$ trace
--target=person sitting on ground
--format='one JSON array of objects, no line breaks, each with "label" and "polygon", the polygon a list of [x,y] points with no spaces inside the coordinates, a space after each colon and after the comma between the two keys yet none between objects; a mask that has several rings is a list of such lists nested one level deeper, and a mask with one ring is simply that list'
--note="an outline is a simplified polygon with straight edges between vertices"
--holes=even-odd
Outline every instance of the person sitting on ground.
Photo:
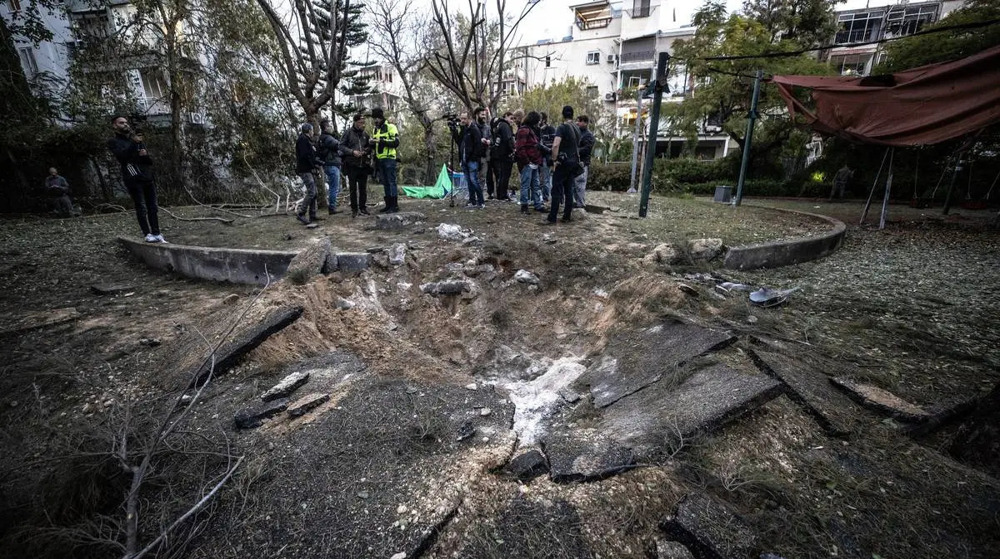
[{"label": "person sitting on ground", "polygon": [[51,198],[55,213],[61,217],[71,217],[75,215],[74,209],[70,195],[70,189],[68,183],[65,178],[59,175],[56,167],[49,168],[49,174],[45,180],[45,194]]}]

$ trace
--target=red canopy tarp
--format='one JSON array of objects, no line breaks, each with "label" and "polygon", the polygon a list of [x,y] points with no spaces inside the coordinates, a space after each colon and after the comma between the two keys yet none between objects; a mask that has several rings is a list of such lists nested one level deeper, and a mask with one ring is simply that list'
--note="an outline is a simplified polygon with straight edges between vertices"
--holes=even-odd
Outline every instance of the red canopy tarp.
[{"label": "red canopy tarp", "polygon": [[[823,134],[834,135],[860,142],[894,146],[908,146],[933,144],[974,132],[1000,121],[1000,45],[957,61],[928,65],[886,76],[858,77],[778,76],[772,77],[793,116],[797,114],[804,116],[813,129]],[[794,87],[809,88],[816,108],[812,111],[793,94]]]}]

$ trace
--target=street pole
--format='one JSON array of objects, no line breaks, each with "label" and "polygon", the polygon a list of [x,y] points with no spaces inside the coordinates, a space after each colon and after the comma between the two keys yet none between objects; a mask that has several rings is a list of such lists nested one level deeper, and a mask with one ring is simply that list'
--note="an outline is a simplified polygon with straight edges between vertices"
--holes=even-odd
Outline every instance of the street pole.
[{"label": "street pole", "polygon": [[656,140],[658,136],[659,119],[663,93],[666,87],[667,62],[671,56],[666,52],[660,52],[658,59],[654,87],[654,93],[649,128],[643,173],[642,190],[639,211],[639,217],[647,217],[654,158],[656,149]]},{"label": "street pole", "polygon": [[761,81],[763,77],[763,70],[757,70],[754,85],[751,106],[743,150],[740,174],[739,176],[736,194],[732,202],[733,206],[739,206],[741,203],[747,168],[749,163],[755,121],[758,115],[757,110]]},{"label": "street pole", "polygon": [[637,192],[636,185],[639,148],[639,142],[641,126],[642,101],[644,93],[643,88],[637,88],[637,108],[635,128],[633,140],[633,148],[630,181],[630,185],[628,193],[633,193]]}]

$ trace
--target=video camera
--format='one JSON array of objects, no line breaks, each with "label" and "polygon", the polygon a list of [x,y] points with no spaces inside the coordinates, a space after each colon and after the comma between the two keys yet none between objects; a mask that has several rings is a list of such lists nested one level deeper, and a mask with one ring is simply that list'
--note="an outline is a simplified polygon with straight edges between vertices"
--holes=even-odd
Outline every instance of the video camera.
[{"label": "video camera", "polygon": [[447,125],[452,128],[458,126],[460,119],[459,115],[455,113],[450,113],[443,115],[443,118],[447,120]]}]

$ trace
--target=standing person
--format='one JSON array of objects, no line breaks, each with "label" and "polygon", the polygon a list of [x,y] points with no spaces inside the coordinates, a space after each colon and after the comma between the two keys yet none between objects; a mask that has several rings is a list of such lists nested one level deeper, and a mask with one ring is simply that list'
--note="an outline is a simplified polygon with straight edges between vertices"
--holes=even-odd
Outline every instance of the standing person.
[{"label": "standing person", "polygon": [[490,161],[488,173],[488,187],[492,193],[494,182],[497,200],[509,201],[509,181],[512,168],[515,143],[512,129],[513,113],[508,111],[501,117],[495,118],[492,127],[492,139],[490,151]]},{"label": "standing person", "polygon": [[845,163],[843,167],[837,172],[834,178],[833,185],[828,201],[833,201],[836,194],[839,199],[844,199],[845,190],[848,184],[853,175],[854,171]]},{"label": "standing person", "polygon": [[[540,119],[540,114],[531,110],[517,129],[515,144],[514,157],[518,163],[520,172],[520,197],[521,213],[527,214],[529,197],[533,203],[535,211],[544,212],[545,208],[542,204],[541,190],[539,184],[539,169],[543,162],[543,157],[538,147],[538,140],[535,129]],[[521,121],[519,111],[514,116],[514,121]]]},{"label": "standing person", "polygon": [[574,109],[568,105],[563,107],[562,114],[564,121],[556,131],[553,142],[552,153],[555,168],[553,173],[550,210],[545,224],[554,224],[558,215],[560,201],[565,203],[562,222],[570,222],[573,203],[573,192],[574,180],[580,168],[580,158],[578,150],[580,138],[580,131],[573,122]]},{"label": "standing person", "polygon": [[367,201],[367,180],[371,170],[369,160],[370,154],[369,137],[365,130],[365,117],[361,112],[353,116],[353,125],[342,135],[341,145],[344,150],[343,169],[348,178],[350,202],[353,217],[357,217],[358,214],[369,215],[366,207]]},{"label": "standing person", "polygon": [[399,211],[398,204],[397,169],[396,150],[399,146],[398,130],[396,126],[386,122],[383,109],[377,107],[372,110],[371,115],[373,119],[374,128],[370,141],[374,151],[376,168],[384,188],[385,206],[379,213],[394,213]]},{"label": "standing person", "polygon": [[587,115],[582,115],[577,118],[577,126],[580,132],[579,149],[579,157],[583,170],[581,174],[575,178],[573,202],[574,206],[578,208],[584,208],[585,204],[585,195],[589,170],[593,147],[595,143],[595,138],[593,134],[589,129],[589,119]]},{"label": "standing person", "polygon": [[59,175],[57,169],[53,167],[49,169],[49,174],[46,178],[44,191],[47,196],[51,197],[55,212],[61,217],[72,217],[74,214],[74,209],[70,195],[70,189],[68,183],[65,178]]},{"label": "standing person", "polygon": [[317,150],[317,156],[323,163],[323,168],[327,178],[328,198],[328,215],[338,214],[337,206],[340,189],[340,182],[342,162],[342,155],[349,152],[340,145],[340,141],[333,135],[333,124],[325,119],[321,124],[321,133]]},{"label": "standing person", "polygon": [[[303,123],[300,128],[300,133],[296,142],[296,172],[302,180],[305,187],[305,194],[301,207],[297,213],[296,219],[305,225],[307,225],[316,220],[317,204],[317,187],[313,170],[322,166],[317,157],[316,150],[311,137],[313,126],[309,123]],[[308,211],[308,219],[305,217]]]},{"label": "standing person", "polygon": [[135,207],[135,213],[146,242],[167,243],[159,230],[157,200],[154,180],[153,163],[145,145],[143,134],[139,131],[133,131],[126,116],[115,116],[112,120],[114,136],[106,142],[109,149],[120,163],[123,181]]},{"label": "standing person", "polygon": [[539,139],[539,148],[542,152],[544,157],[544,163],[540,170],[540,183],[544,201],[548,202],[551,196],[552,180],[551,174],[553,165],[553,161],[551,154],[556,129],[548,123],[547,113],[541,111],[540,116],[541,119],[537,128],[536,133]]},{"label": "standing person", "polygon": [[468,184],[469,194],[469,200],[465,207],[483,209],[484,201],[482,189],[479,179],[479,167],[483,148],[481,132],[478,126],[470,117],[468,111],[460,114],[460,127],[449,122],[453,139],[458,145],[461,165]]},{"label": "standing person", "polygon": [[482,188],[484,184],[487,190],[488,199],[494,199],[494,184],[491,179],[490,162],[490,150],[492,139],[489,110],[480,106],[473,111],[474,121],[478,127],[481,135],[481,141],[483,145],[481,152],[479,170],[479,183]]}]

